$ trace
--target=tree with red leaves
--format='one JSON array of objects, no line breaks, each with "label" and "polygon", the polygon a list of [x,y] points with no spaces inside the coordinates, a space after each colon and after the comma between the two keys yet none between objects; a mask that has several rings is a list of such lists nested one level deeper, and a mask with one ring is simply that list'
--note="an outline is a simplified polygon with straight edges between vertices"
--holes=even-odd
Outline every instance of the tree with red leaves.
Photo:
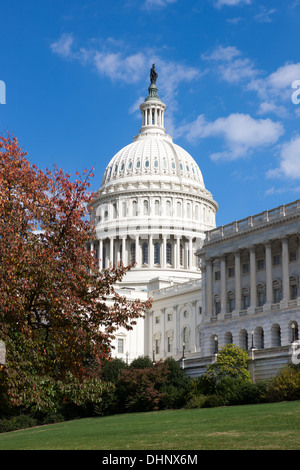
[{"label": "tree with red leaves", "polygon": [[94,228],[88,216],[88,206],[94,196],[89,190],[92,173],[80,176],[72,183],[69,174],[56,167],[44,172],[28,161],[16,138],[8,134],[0,137],[0,339],[6,344],[7,364],[1,375],[12,403],[20,405],[35,400],[36,383],[42,376],[48,380],[65,382],[71,375],[78,382],[85,380],[93,367],[109,354],[111,341],[116,330],[121,326],[130,329],[150,305],[146,302],[128,302],[114,291],[114,284],[121,280],[128,267],[118,266],[99,272],[95,256],[87,248],[87,243],[94,238]]}]

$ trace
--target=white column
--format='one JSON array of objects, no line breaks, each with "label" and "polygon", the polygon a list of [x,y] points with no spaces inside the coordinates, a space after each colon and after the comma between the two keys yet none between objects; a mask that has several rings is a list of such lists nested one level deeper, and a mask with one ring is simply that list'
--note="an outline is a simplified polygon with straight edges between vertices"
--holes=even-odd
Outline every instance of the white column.
[{"label": "white column", "polygon": [[272,262],[271,247],[271,243],[266,241],[265,246],[265,252],[266,272],[266,302],[267,304],[271,304],[273,299],[272,276]]},{"label": "white column", "polygon": [[287,300],[286,301],[290,300],[290,296],[289,277],[289,261],[288,244],[288,240],[286,237],[282,238],[282,286],[283,300]]},{"label": "white column", "polygon": [[109,260],[111,267],[114,263],[114,237],[111,237],[110,240],[110,251]]},{"label": "white column", "polygon": [[192,269],[193,267],[193,241],[192,243],[193,238],[191,236],[189,239],[189,269]]},{"label": "white column", "polygon": [[140,258],[139,235],[136,235],[135,240],[135,253],[136,267],[140,268]]},{"label": "white column", "polygon": [[257,294],[256,291],[256,258],[255,247],[251,247],[250,250],[250,307],[253,311],[255,309],[256,305]]},{"label": "white column", "polygon": [[212,302],[213,290],[212,267],[212,261],[213,260],[209,259],[205,261],[205,272],[206,292],[206,308],[205,315],[210,315],[210,317],[213,313],[213,306]]},{"label": "white column", "polygon": [[148,259],[149,268],[152,268],[154,263],[154,258],[153,241],[153,234],[150,234],[149,237],[149,261]]},{"label": "white column", "polygon": [[103,240],[101,239],[99,239],[99,269],[101,270],[103,267],[103,259],[102,261],[103,253]]},{"label": "white column", "polygon": [[166,266],[166,247],[167,235],[163,235],[162,238],[163,238],[162,251],[162,260],[161,264],[162,268],[165,268]]},{"label": "white column", "polygon": [[124,266],[127,266],[128,262],[128,260],[126,248],[126,238],[128,237],[124,236],[122,238],[122,260],[121,260]]},{"label": "white column", "polygon": [[221,310],[220,314],[225,314],[227,310],[227,298],[226,300],[227,292],[227,281],[226,262],[226,258],[223,254],[223,256],[221,256]]},{"label": "white column", "polygon": [[180,267],[180,236],[176,236],[176,260],[175,269],[179,269]]},{"label": "white column", "polygon": [[240,312],[241,308],[241,267],[240,252],[238,251],[236,252],[235,253],[235,310]]}]

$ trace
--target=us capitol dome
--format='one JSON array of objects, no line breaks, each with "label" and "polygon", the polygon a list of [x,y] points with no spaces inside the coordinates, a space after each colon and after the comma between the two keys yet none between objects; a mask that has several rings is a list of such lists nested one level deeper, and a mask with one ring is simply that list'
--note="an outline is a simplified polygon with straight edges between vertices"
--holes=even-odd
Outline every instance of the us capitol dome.
[{"label": "us capitol dome", "polygon": [[104,173],[101,185],[92,203],[93,211],[92,215],[95,226],[96,236],[93,246],[99,260],[99,269],[121,262],[125,265],[135,263],[135,267],[128,271],[121,284],[134,289],[150,291],[168,285],[200,278],[200,269],[197,264],[195,252],[202,246],[206,231],[215,228],[215,217],[218,207],[211,194],[205,187],[201,170],[192,156],[180,146],[175,144],[164,128],[164,114],[167,106],[159,98],[156,84],[157,74],[153,64],[150,74],[150,84],[147,97],[140,107],[142,118],[142,127],[131,143],[120,150],[110,161]]}]

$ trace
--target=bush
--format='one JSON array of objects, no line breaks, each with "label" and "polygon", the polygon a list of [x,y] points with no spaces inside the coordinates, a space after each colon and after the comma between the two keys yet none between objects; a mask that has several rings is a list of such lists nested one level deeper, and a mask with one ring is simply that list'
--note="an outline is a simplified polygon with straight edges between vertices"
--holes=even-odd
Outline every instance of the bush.
[{"label": "bush", "polygon": [[250,382],[241,378],[236,378],[228,376],[223,378],[216,386],[216,395],[222,398],[224,404],[229,405],[238,405],[259,403],[264,401],[264,392],[265,388],[263,383],[257,384]]},{"label": "bush", "polygon": [[149,356],[140,356],[132,361],[129,367],[131,370],[134,369],[140,369],[151,368],[153,367],[153,363]]},{"label": "bush", "polygon": [[298,400],[300,399],[300,365],[290,364],[279,371],[277,375],[269,380],[265,392],[265,397],[267,401],[272,402]]},{"label": "bush", "polygon": [[8,432],[20,429],[23,429],[33,427],[37,425],[39,423],[35,419],[27,415],[23,415],[16,416],[9,419],[1,419],[0,422],[0,433]]}]

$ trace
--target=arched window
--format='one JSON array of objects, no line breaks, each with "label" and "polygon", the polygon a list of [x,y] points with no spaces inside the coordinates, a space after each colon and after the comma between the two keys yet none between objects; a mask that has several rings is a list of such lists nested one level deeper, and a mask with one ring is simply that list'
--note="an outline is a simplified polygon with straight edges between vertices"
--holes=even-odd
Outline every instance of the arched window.
[{"label": "arched window", "polygon": [[159,200],[155,200],[155,215],[159,216],[160,205]]},{"label": "arched window", "polygon": [[183,343],[185,344],[185,348],[188,349],[189,349],[189,331],[187,327],[185,327],[183,328],[182,337]]},{"label": "arched window", "polygon": [[160,264],[160,245],[157,241],[155,244],[154,242],[154,264]]},{"label": "arched window", "polygon": [[113,205],[113,218],[117,218],[117,205],[115,202]]},{"label": "arched window", "polygon": [[127,213],[126,206],[126,202],[123,202],[122,205],[122,216],[125,217],[126,217]]},{"label": "arched window", "polygon": [[226,332],[224,338],[226,346],[227,344],[231,344],[233,343],[233,339],[232,334],[231,332]]},{"label": "arched window", "polygon": [[181,217],[182,215],[181,204],[182,203],[178,201],[176,205],[177,207],[177,217]]},{"label": "arched window", "polygon": [[171,265],[172,263],[172,248],[171,243],[168,242],[166,245],[166,260],[167,264]]},{"label": "arched window", "polygon": [[148,202],[149,201],[145,200],[143,202],[143,211],[144,215],[148,215],[149,213],[149,207]]},{"label": "arched window", "polygon": [[248,350],[248,335],[246,330],[244,329],[240,331],[239,336],[239,345],[242,349],[247,350]]},{"label": "arched window", "polygon": [[277,347],[281,346],[281,330],[279,325],[277,324],[273,324],[271,327],[271,347]]},{"label": "arched window", "polygon": [[171,203],[170,201],[166,201],[166,214],[167,216],[171,216]]},{"label": "arched window", "polygon": [[187,218],[191,218],[191,204],[189,203],[188,202],[186,207],[187,209]]},{"label": "arched window", "polygon": [[137,202],[135,199],[132,203],[132,214],[133,216],[137,216]]},{"label": "arched window", "polygon": [[257,327],[254,332],[254,347],[258,349],[264,349],[264,331],[262,327]]},{"label": "arched window", "polygon": [[145,241],[142,245],[142,264],[148,264],[148,243],[146,242]]}]

